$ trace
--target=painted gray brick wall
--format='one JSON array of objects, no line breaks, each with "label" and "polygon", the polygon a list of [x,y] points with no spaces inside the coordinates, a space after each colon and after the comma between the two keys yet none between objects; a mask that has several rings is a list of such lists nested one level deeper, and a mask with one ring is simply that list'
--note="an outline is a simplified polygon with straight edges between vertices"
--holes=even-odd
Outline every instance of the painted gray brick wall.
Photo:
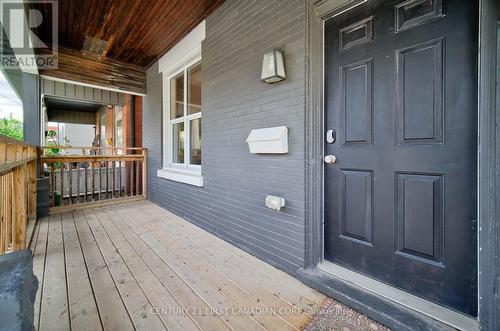
[{"label": "painted gray brick wall", "polygon": [[[143,98],[143,145],[149,149],[149,198],[156,203],[255,255],[290,272],[294,272],[304,265],[305,165],[304,119],[305,107],[305,50],[306,24],[304,0],[228,0],[207,19],[206,38],[202,47],[203,88],[202,153],[202,172],[204,179],[204,187],[200,188],[160,178],[155,174],[162,164],[162,98],[161,94],[162,78],[158,71],[158,63],[147,71],[147,96]],[[289,127],[289,153],[285,155],[251,155],[245,141],[251,129],[284,125]],[[275,47],[283,48],[286,58],[287,81],[273,85],[268,85],[260,82],[261,63],[263,54]],[[265,207],[264,200],[267,194],[285,197],[287,206],[278,213]]]}]

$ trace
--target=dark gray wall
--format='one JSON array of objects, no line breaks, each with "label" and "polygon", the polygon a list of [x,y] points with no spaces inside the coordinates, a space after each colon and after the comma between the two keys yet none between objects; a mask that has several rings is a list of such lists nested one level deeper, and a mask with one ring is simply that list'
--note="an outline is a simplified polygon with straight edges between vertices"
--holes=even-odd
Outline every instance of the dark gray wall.
[{"label": "dark gray wall", "polygon": [[[202,171],[205,187],[199,188],[157,177],[156,171],[161,168],[162,142],[161,76],[158,72],[158,63],[147,71],[147,96],[143,98],[143,145],[149,149],[149,199],[203,228],[275,265],[293,273],[304,264],[305,172],[305,145],[304,132],[306,76],[305,49],[306,24],[304,0],[282,1],[258,1],[228,0],[214,13],[207,18],[206,38],[202,48],[202,60],[203,72]],[[251,129],[284,125],[289,127],[289,153],[285,155],[251,155],[245,141]],[[287,80],[274,85],[268,85],[260,82],[260,73],[263,54],[275,47],[283,48],[286,58]],[[278,213],[265,207],[264,200],[267,194],[285,197],[287,206]]]}]

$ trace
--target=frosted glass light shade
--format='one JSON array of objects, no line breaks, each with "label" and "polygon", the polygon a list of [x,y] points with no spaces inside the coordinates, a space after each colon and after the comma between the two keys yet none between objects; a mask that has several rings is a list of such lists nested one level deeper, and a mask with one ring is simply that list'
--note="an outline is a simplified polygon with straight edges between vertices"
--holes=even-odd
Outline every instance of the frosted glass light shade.
[{"label": "frosted glass light shade", "polygon": [[285,69],[284,58],[283,52],[276,49],[264,55],[263,60],[261,78],[262,81],[270,84],[278,82],[286,79]]}]

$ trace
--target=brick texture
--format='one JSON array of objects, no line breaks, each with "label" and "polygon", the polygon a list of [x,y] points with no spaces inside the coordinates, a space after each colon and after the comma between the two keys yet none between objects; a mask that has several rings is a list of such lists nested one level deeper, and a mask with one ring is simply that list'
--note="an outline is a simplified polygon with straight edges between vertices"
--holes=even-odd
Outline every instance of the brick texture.
[{"label": "brick texture", "polygon": [[[158,64],[153,65],[147,72],[147,95],[142,99],[143,121],[143,145],[149,149],[149,170],[148,174],[149,198],[160,205],[266,261],[292,273],[304,265],[305,171],[305,159],[304,124],[306,81],[305,47],[306,25],[304,0],[277,0],[273,1],[251,0],[228,0],[207,19],[206,38],[202,46],[203,91],[202,148],[202,171],[205,187],[199,188],[157,177],[156,171],[162,166],[162,78],[158,71]],[[284,125],[289,128],[289,153],[285,155],[251,155],[245,141],[251,129]],[[268,86],[259,80],[263,54],[276,47],[283,49],[285,54],[287,81]],[[265,197],[270,194],[285,197],[287,206],[278,213],[265,207]]]}]

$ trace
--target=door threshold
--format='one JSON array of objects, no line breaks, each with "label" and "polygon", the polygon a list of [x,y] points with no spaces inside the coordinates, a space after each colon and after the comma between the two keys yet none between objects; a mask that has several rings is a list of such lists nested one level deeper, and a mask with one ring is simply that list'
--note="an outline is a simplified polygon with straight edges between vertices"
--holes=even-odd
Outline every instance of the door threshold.
[{"label": "door threshold", "polygon": [[479,329],[479,325],[477,320],[468,316],[421,298],[404,291],[391,286],[369,277],[358,273],[328,261],[323,261],[318,266],[319,269],[352,285],[356,286],[392,301],[460,330],[474,331]]}]

